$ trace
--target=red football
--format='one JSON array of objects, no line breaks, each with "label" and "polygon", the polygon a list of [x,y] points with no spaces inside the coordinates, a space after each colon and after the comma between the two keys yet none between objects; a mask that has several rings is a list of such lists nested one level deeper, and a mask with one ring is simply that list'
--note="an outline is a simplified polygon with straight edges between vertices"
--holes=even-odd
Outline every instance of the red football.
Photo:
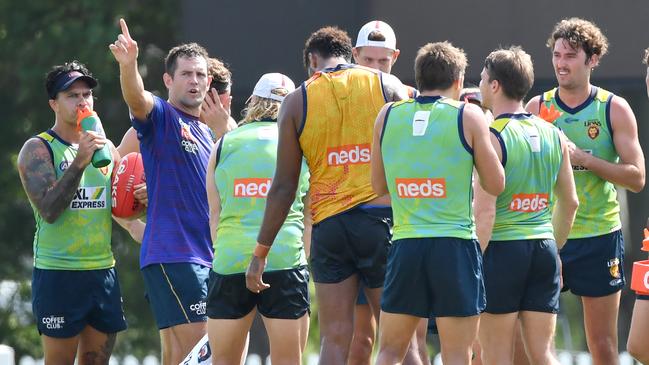
[{"label": "red football", "polygon": [[135,186],[141,183],[145,182],[145,174],[141,154],[136,152],[132,152],[123,157],[114,171],[112,178],[111,194],[112,202],[112,214],[120,218],[135,218],[141,215],[145,207],[136,200],[134,196]]}]

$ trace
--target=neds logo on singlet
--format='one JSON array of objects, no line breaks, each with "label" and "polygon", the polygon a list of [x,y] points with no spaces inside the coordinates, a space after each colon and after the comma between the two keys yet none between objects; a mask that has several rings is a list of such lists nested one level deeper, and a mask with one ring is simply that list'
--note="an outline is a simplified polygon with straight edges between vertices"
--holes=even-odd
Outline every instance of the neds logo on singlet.
[{"label": "neds logo on singlet", "polygon": [[445,178],[396,178],[395,180],[398,198],[446,198],[446,185]]},{"label": "neds logo on singlet", "polygon": [[234,197],[245,198],[266,198],[268,194],[272,181],[272,179],[268,178],[242,178],[234,180]]},{"label": "neds logo on singlet", "polygon": [[335,166],[357,164],[365,164],[370,162],[371,150],[370,144],[361,144],[357,145],[348,145],[330,148],[327,149],[327,162],[329,166]]},{"label": "neds logo on singlet", "polygon": [[511,202],[509,208],[512,211],[529,213],[532,212],[537,212],[546,209],[548,206],[549,199],[548,194],[544,193],[535,193],[529,194],[521,193],[519,194],[513,194]]}]

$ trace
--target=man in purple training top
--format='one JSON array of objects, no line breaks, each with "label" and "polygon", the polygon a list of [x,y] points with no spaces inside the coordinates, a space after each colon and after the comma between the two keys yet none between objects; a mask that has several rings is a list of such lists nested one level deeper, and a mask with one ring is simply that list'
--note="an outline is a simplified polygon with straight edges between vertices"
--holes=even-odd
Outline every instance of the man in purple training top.
[{"label": "man in purple training top", "polygon": [[207,53],[204,48],[194,43],[174,47],[166,57],[163,79],[168,91],[168,101],[162,100],[145,90],[137,66],[138,44],[131,38],[124,19],[120,23],[122,33],[109,47],[119,64],[122,93],[131,113],[133,126],[137,132],[147,178],[149,203],[147,211],[147,223],[142,244],[140,262],[146,293],[160,331],[162,346],[162,361],[163,365],[178,364],[206,332],[205,300],[207,293],[207,282],[212,259],[212,253],[208,217],[208,208],[205,184],[206,168],[213,144],[209,128],[199,121],[200,110],[211,80],[207,70]]}]

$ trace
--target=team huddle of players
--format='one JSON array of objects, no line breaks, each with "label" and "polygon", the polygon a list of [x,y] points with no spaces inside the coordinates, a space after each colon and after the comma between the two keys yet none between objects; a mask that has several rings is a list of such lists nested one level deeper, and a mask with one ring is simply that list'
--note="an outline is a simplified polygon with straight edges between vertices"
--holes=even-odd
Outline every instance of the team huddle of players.
[{"label": "team huddle of players", "polygon": [[[309,331],[310,307],[308,285],[311,275],[316,287],[322,364],[369,364],[378,325],[378,364],[429,364],[425,341],[428,326],[439,333],[443,364],[513,364],[515,338],[520,335],[529,364],[558,364],[552,346],[561,289],[582,297],[587,342],[595,364],[617,364],[617,313],[625,278],[623,268],[624,245],[615,185],[638,193],[645,183],[644,157],[639,143],[635,116],[625,99],[590,83],[590,74],[607,52],[607,39],[594,23],[574,17],[558,22],[547,41],[558,86],[523,103],[535,80],[531,57],[520,47],[494,50],[485,58],[479,88],[462,92],[467,59],[464,51],[448,42],[428,43],[419,49],[415,61],[416,89],[404,85],[389,71],[399,55],[393,30],[383,21],[370,21],[360,30],[354,47],[347,33],[335,27],[322,27],[307,38],[303,54],[309,78],[297,88],[287,76],[277,73],[264,74],[255,85],[238,126],[230,116],[230,75],[224,65],[195,43],[179,45],[167,54],[163,79],[169,93],[167,101],[145,90],[138,68],[138,45],[121,19],[121,33],[109,48],[119,66],[122,92],[133,124],[118,149],[100,134],[76,129],[76,109],[93,106],[92,88],[98,83],[78,61],[55,67],[45,81],[55,119],[54,127],[26,141],[18,159],[19,174],[34,210],[37,225],[34,243],[33,309],[43,341],[46,364],[107,363],[118,332],[126,328],[110,243],[111,217],[109,204],[80,204],[81,198],[106,202],[113,165],[99,169],[89,163],[94,151],[109,144],[115,160],[133,150],[142,153],[147,184],[138,186],[135,197],[148,205],[146,221],[114,219],[142,243],[140,261],[146,295],[160,330],[163,364],[178,364],[207,332],[213,364],[244,364],[250,326],[258,311],[269,335],[272,364],[300,364]],[[649,364],[649,297],[638,295],[628,349],[639,360]]]}]

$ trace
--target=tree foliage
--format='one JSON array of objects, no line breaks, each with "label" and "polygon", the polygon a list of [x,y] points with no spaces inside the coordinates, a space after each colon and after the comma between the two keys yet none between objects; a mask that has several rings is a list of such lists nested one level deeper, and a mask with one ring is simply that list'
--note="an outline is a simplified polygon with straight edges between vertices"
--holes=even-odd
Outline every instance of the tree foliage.
[{"label": "tree foliage", "polygon": [[[0,308],[0,342],[15,347],[17,358],[25,354],[37,357],[43,356],[32,315],[25,316],[15,309],[27,304],[27,313],[31,312],[29,280],[32,268],[32,244],[34,232],[34,218],[26,196],[23,191],[16,168],[16,157],[23,143],[31,136],[51,127],[54,121],[52,110],[48,106],[43,77],[53,65],[76,59],[87,65],[100,84],[95,90],[95,106],[109,138],[117,144],[129,125],[127,108],[122,99],[119,83],[119,69],[108,48],[119,32],[118,21],[121,16],[128,20],[132,34],[140,46],[140,65],[147,89],[154,91],[165,90],[161,80],[164,53],[177,42],[178,28],[181,3],[171,0],[116,0],[107,2],[88,0],[65,2],[50,0],[28,1],[0,0],[0,98],[4,115],[0,128],[4,143],[0,144],[0,166],[5,167],[0,174],[0,249],[2,253],[0,264],[0,281],[11,280],[18,282],[20,289],[9,301],[10,305]],[[118,337],[116,354],[131,353],[141,358],[148,353],[160,353],[157,332],[144,297],[138,262],[139,247],[115,224],[113,240],[129,329]]]}]

